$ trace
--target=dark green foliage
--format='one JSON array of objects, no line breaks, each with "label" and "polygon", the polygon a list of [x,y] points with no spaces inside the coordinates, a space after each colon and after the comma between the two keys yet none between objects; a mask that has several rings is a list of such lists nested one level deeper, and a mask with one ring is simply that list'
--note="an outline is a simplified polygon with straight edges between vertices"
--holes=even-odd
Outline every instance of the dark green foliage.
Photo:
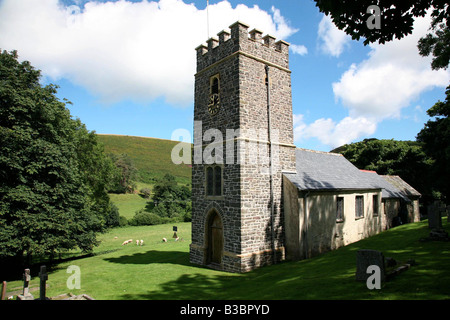
[{"label": "dark green foliage", "polygon": [[432,179],[430,175],[431,169],[434,161],[424,152],[422,143],[414,141],[406,141],[367,139],[366,140],[342,146],[331,152],[338,152],[342,154],[359,169],[372,170],[381,175],[398,175],[404,180],[420,192],[424,197],[431,196],[432,192]]},{"label": "dark green foliage", "polygon": [[129,221],[129,224],[134,226],[149,225],[154,225],[161,224],[162,222],[162,218],[156,214],[155,213],[147,212],[143,210],[139,210],[141,211],[136,212],[135,216]]},{"label": "dark green foliage", "polygon": [[108,225],[115,225],[117,220],[110,204],[106,189],[113,164],[103,153],[94,133],[90,133],[80,121],[72,119],[69,111],[64,104],[55,97],[57,87],[53,85],[40,86],[40,71],[33,68],[28,61],[19,63],[17,53],[3,51],[0,55],[0,258],[11,257],[19,258],[26,256],[29,260],[32,255],[49,255],[78,247],[84,251],[90,251],[97,245],[96,232],[105,230]]},{"label": "dark green foliage", "polygon": [[120,227],[124,227],[128,225],[129,223],[126,217],[122,216],[119,216],[119,225]]},{"label": "dark green foliage", "polygon": [[449,117],[450,113],[450,86],[448,86],[446,92],[446,98],[444,102],[439,101],[427,111],[427,114],[434,119],[427,122],[422,130],[417,134],[417,140],[423,143],[424,149],[429,156],[434,159],[434,164],[432,170],[434,184],[437,190],[441,192],[444,197],[448,200],[450,199],[450,188],[449,184],[450,178],[450,171],[449,167],[450,161],[450,121]]},{"label": "dark green foliage", "polygon": [[175,177],[169,174],[166,174],[161,182],[155,185],[153,189],[153,201],[155,206],[152,211],[161,217],[170,218],[174,218],[180,221],[184,221],[186,222],[191,221],[191,190],[186,186],[179,186],[176,182]]},{"label": "dark green foliage", "polygon": [[115,174],[113,178],[113,182],[111,186],[109,191],[115,193],[132,193],[136,187],[134,181],[136,177],[136,169],[131,158],[126,154],[114,155],[116,154],[109,154],[109,156],[112,160],[116,168]]}]

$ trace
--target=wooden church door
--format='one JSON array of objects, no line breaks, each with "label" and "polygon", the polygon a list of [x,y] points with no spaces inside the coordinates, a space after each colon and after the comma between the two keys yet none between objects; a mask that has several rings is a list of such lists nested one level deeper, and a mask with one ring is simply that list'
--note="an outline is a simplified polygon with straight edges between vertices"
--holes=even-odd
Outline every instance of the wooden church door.
[{"label": "wooden church door", "polygon": [[209,243],[208,247],[209,251],[209,262],[212,263],[220,264],[221,262],[223,247],[223,228],[222,221],[220,217],[217,213],[213,213],[210,220],[209,235]]}]

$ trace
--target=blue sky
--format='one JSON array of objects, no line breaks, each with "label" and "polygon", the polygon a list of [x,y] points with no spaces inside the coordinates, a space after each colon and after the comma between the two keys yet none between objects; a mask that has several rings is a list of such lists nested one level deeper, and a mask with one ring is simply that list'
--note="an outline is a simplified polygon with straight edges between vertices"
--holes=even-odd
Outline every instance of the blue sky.
[{"label": "blue sky", "polygon": [[[175,130],[181,128],[193,131],[193,88],[195,68],[195,47],[207,40],[206,0],[115,1],[57,0],[0,0],[0,49],[10,50],[17,49],[21,60],[28,60],[43,73],[43,83],[53,83],[60,86],[58,96],[69,100],[74,104],[68,106],[72,114],[98,133],[120,134],[170,139]],[[237,20],[291,43],[290,56],[293,104],[295,143],[298,147],[326,151],[343,144],[371,137],[382,139],[413,140],[428,119],[426,112],[437,100],[444,100],[444,91],[450,80],[450,71],[431,71],[429,58],[420,57],[417,52],[417,40],[426,33],[430,21],[428,17],[416,21],[412,36],[382,45],[363,46],[362,41],[354,41],[333,26],[329,18],[320,13],[313,0],[232,0],[226,1],[210,0],[209,13],[209,36],[214,36]]]}]

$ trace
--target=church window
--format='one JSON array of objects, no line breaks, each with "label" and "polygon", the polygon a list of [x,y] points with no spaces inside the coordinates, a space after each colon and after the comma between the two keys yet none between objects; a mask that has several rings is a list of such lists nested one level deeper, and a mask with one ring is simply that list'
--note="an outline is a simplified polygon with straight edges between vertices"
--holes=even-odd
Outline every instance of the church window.
[{"label": "church window", "polygon": [[206,172],[206,187],[207,193],[206,191],[207,196],[213,196],[214,194],[214,171],[212,167],[207,167]]},{"label": "church window", "polygon": [[211,77],[210,82],[210,93],[211,95],[215,94],[219,94],[219,75],[214,75],[216,76]]},{"label": "church window", "polygon": [[365,217],[364,216],[364,203],[363,196],[356,196],[355,201],[355,215],[357,219]]},{"label": "church window", "polygon": [[379,196],[377,195],[373,195],[373,216],[378,216],[379,212]]},{"label": "church window", "polygon": [[209,196],[222,196],[222,188],[223,190],[222,183],[223,185],[222,178],[222,167],[217,165],[215,166],[208,166],[206,169],[206,195]]},{"label": "church window", "polygon": [[344,198],[342,197],[337,197],[336,217],[336,221],[339,222],[343,222],[344,220]]}]

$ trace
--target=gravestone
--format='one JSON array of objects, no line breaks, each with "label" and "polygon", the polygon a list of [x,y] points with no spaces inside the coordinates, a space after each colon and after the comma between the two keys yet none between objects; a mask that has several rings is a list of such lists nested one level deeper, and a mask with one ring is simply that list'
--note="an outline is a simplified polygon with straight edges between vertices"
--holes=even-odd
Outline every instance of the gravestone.
[{"label": "gravestone", "polygon": [[377,265],[380,269],[380,273],[381,281],[385,281],[385,265],[384,256],[382,252],[375,250],[366,249],[362,249],[357,251],[357,257],[356,280],[359,281],[367,281],[367,279],[371,274],[367,272],[368,267],[372,265]]},{"label": "gravestone", "polygon": [[432,230],[435,229],[441,229],[442,227],[441,212],[441,203],[440,201],[436,201],[429,205],[427,209],[428,221],[429,228]]},{"label": "gravestone", "polygon": [[46,300],[46,282],[48,279],[48,275],[46,271],[46,266],[44,265],[40,267],[39,277],[40,279],[40,300]]},{"label": "gravestone", "polygon": [[450,239],[447,232],[443,229],[442,224],[442,215],[446,214],[447,207],[445,205],[442,201],[437,200],[428,206],[428,220],[429,228],[431,229],[429,237],[425,240],[449,241]]},{"label": "gravestone", "polygon": [[30,269],[25,269],[25,271],[23,275],[24,284],[23,289],[23,293],[22,295],[18,295],[17,298],[19,300],[34,300],[34,296],[30,293],[29,288],[29,283],[31,280]]}]

